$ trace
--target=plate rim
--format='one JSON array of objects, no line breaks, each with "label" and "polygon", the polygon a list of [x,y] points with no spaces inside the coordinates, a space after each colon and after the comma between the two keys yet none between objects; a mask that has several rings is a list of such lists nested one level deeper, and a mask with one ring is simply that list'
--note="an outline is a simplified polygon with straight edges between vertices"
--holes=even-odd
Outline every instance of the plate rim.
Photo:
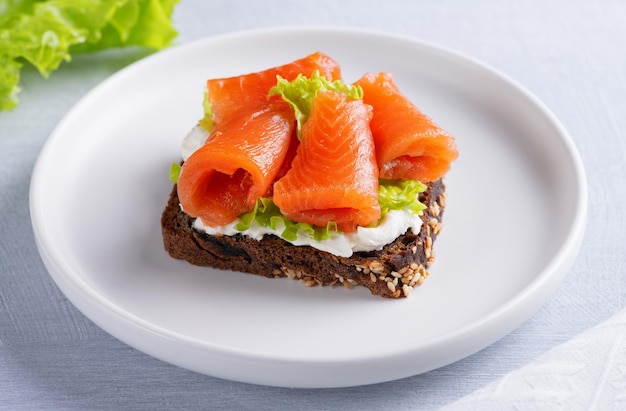
[{"label": "plate rim", "polygon": [[[203,38],[181,44],[139,60],[120,70],[103,80],[75,103],[53,130],[38,156],[31,178],[29,204],[32,224],[38,249],[47,269],[63,292],[77,307],[84,306],[80,311],[108,333],[136,348],[146,352],[116,335],[102,325],[103,321],[85,313],[85,302],[74,302],[79,298],[70,298],[70,287],[82,294],[81,298],[91,297],[91,302],[120,319],[158,337],[172,338],[189,349],[204,351],[208,349],[228,356],[243,357],[258,361],[278,361],[320,366],[319,360],[309,362],[302,358],[279,358],[263,353],[253,353],[237,348],[226,347],[177,332],[145,320],[116,305],[88,284],[64,261],[56,261],[50,250],[50,233],[46,232],[41,209],[41,200],[38,192],[45,170],[45,161],[53,145],[63,136],[62,132],[67,123],[71,123],[74,111],[93,98],[97,98],[99,91],[107,87],[116,79],[150,64],[155,59],[164,58],[174,53],[183,53],[185,49],[230,40],[244,39],[261,34],[274,35],[296,32],[300,34],[322,32],[342,35],[373,36],[395,41],[400,41],[446,54],[457,60],[466,62],[504,81],[536,108],[555,128],[558,136],[567,149],[568,158],[576,171],[575,180],[579,195],[575,216],[564,241],[540,273],[512,298],[492,312],[455,330],[444,333],[426,340],[416,346],[406,347],[400,352],[394,352],[394,357],[430,349],[434,346],[458,341],[509,317],[513,311],[532,296],[542,292],[550,295],[566,275],[577,254],[583,239],[586,224],[588,203],[587,184],[583,163],[571,137],[561,123],[546,105],[522,85],[505,74],[475,58],[433,42],[405,35],[374,30],[340,27],[326,27],[306,26],[296,27],[284,26],[231,32]],[[523,320],[512,324],[508,332],[492,336],[491,341],[486,344],[480,343],[468,354],[464,354],[455,359],[419,372],[423,372],[449,364],[488,346],[520,325],[529,315],[517,313]],[[347,363],[364,361],[372,358],[355,357],[343,360]],[[522,310],[533,312],[546,301],[542,297],[535,307]],[[564,272],[555,278],[554,272],[560,268]],[[170,363],[176,363],[168,359],[160,358]],[[260,381],[251,382],[271,385]],[[376,358],[385,357],[379,354]]]}]

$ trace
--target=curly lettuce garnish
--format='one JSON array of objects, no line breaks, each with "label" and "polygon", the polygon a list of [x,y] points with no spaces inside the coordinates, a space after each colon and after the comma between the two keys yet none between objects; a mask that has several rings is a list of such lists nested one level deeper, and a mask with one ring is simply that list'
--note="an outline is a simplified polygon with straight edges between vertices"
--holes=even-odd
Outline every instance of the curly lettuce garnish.
[{"label": "curly lettuce garnish", "polygon": [[363,95],[362,87],[358,86],[347,84],[340,80],[330,81],[325,77],[320,75],[319,71],[315,70],[309,79],[300,73],[293,81],[288,81],[280,76],[277,76],[277,85],[271,88],[267,97],[279,96],[293,108],[297,124],[298,137],[301,135],[301,127],[306,121],[310,113],[312,101],[319,91],[333,91],[343,93],[350,99],[362,99]]},{"label": "curly lettuce garnish", "polygon": [[[298,237],[298,233],[304,233],[316,241],[330,239],[333,233],[340,233],[335,222],[329,222],[324,228],[305,223],[296,223],[285,217],[274,203],[271,197],[261,197],[257,201],[252,211],[240,216],[235,228],[241,232],[248,230],[254,222],[263,227],[269,227],[277,232],[281,230],[279,234],[282,238],[288,241],[295,241]],[[379,202],[382,214],[380,221],[382,221],[385,215],[392,210],[407,210],[414,214],[418,215],[427,207],[419,201],[419,194],[427,189],[421,182],[414,180],[401,181],[397,180],[381,180],[379,188]]]},{"label": "curly lettuce garnish", "polygon": [[321,241],[330,238],[333,232],[338,232],[336,223],[330,222],[324,227],[320,227],[305,223],[297,223],[288,219],[283,215],[270,197],[262,197],[257,200],[253,210],[248,213],[241,215],[238,222],[235,227],[239,231],[246,231],[255,221],[262,227],[269,227],[276,231],[282,229],[279,236],[288,241],[294,241],[298,238],[298,233],[302,232],[317,241]]},{"label": "curly lettuce garnish", "polygon": [[407,210],[414,214],[419,214],[427,207],[419,201],[419,194],[426,190],[427,186],[416,180],[380,180],[379,187],[378,199],[381,209],[381,220],[391,210]]},{"label": "curly lettuce garnish", "polygon": [[17,104],[17,95],[19,91],[20,72],[25,61],[32,64],[45,79],[64,61],[70,61],[72,54],[90,52],[116,47],[138,46],[156,50],[166,47],[177,34],[170,19],[176,0],[20,0],[7,2],[0,1],[0,110],[12,110]]},{"label": "curly lettuce garnish", "polygon": [[200,126],[209,132],[213,131],[214,123],[212,117],[212,105],[208,99],[208,90],[205,89],[203,99],[203,104],[202,104],[204,116],[199,121]]},{"label": "curly lettuce garnish", "polygon": [[175,184],[179,183],[178,182],[182,167],[179,163],[175,162],[173,162],[170,167],[169,176],[170,181]]}]

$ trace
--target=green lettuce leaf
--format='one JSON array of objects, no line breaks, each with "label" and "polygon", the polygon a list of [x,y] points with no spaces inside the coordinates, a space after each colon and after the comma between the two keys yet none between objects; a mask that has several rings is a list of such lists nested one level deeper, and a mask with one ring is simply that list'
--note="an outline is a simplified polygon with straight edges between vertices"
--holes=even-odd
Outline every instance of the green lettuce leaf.
[{"label": "green lettuce leaf", "polygon": [[182,167],[179,163],[175,162],[173,162],[170,167],[169,176],[170,181],[175,184],[177,184],[179,179],[180,174]]},{"label": "green lettuce leaf", "polygon": [[212,116],[212,105],[208,99],[208,90],[205,90],[203,98],[203,102],[202,107],[203,107],[204,117],[198,122],[202,127],[208,131],[212,131],[214,126]]},{"label": "green lettuce leaf", "polygon": [[[332,233],[339,231],[335,222],[329,222],[324,228],[305,223],[294,222],[285,217],[274,203],[271,197],[261,197],[257,201],[253,210],[239,217],[239,222],[234,226],[238,231],[243,232],[250,228],[255,221],[262,227],[269,227],[277,231],[282,227],[281,237],[288,241],[296,240],[299,232],[308,234],[310,238],[319,241],[331,238]],[[419,194],[425,191],[427,187],[419,181],[413,180],[380,180],[379,191],[379,203],[381,207],[381,220],[391,210],[407,210],[418,215],[427,207],[419,201]]]},{"label": "green lettuce leaf", "polygon": [[64,61],[70,61],[72,54],[90,52],[115,47],[138,46],[156,50],[168,46],[177,34],[170,20],[176,0],[0,0],[0,110],[9,110],[17,106],[17,95],[19,91],[19,74],[24,62],[32,64],[45,79]]},{"label": "green lettuce leaf", "polygon": [[329,239],[333,233],[338,231],[335,223],[330,222],[324,227],[320,227],[305,223],[297,223],[290,220],[283,215],[270,197],[260,197],[257,201],[253,210],[240,216],[239,221],[234,227],[239,231],[245,231],[256,221],[261,227],[269,227],[277,231],[280,227],[284,227],[279,236],[288,241],[292,241],[296,240],[299,232],[304,232],[317,241]]},{"label": "green lettuce leaf", "polygon": [[419,194],[425,191],[427,187],[422,183],[416,180],[380,180],[378,198],[381,209],[381,218],[385,216],[390,210],[401,210],[405,209],[410,211],[414,214],[419,214],[427,207],[419,201]]},{"label": "green lettuce leaf", "polygon": [[325,77],[320,75],[317,69],[309,79],[300,73],[297,78],[292,81],[288,81],[280,76],[277,77],[277,85],[271,88],[267,96],[270,97],[278,95],[292,107],[297,121],[297,128],[298,136],[301,136],[301,127],[306,121],[310,113],[312,101],[319,91],[333,91],[343,93],[349,98],[354,99],[362,99],[363,92],[360,86],[351,85],[347,84],[340,80],[330,81]]}]

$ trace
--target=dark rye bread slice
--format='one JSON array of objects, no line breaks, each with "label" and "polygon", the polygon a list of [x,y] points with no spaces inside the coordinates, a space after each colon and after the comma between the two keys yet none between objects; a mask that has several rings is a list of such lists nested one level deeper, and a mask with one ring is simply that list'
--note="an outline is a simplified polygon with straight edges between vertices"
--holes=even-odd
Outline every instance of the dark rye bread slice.
[{"label": "dark rye bread slice", "polygon": [[372,294],[390,298],[408,297],[413,288],[420,285],[428,275],[427,269],[434,260],[433,244],[442,227],[441,219],[445,203],[445,185],[439,180],[428,185],[428,189],[421,195],[420,200],[427,206],[422,215],[423,224],[419,234],[414,234],[411,229],[379,251],[356,252],[350,257],[339,257],[309,246],[294,246],[274,235],[266,235],[260,242],[240,234],[232,236],[211,236],[192,229],[193,219],[181,211],[175,185],[161,219],[164,247],[172,258],[187,260],[191,264],[254,274],[272,278],[286,277],[300,280],[308,286],[319,285],[342,285],[349,288],[356,285],[366,286]]}]

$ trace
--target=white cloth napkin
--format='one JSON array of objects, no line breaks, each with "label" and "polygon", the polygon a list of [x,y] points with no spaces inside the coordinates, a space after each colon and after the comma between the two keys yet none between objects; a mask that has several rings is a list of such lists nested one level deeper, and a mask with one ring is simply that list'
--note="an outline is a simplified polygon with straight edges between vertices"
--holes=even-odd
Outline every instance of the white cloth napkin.
[{"label": "white cloth napkin", "polygon": [[531,363],[510,373],[499,380],[443,408],[444,411],[473,410],[626,410],[626,308],[611,318],[547,352]]}]

